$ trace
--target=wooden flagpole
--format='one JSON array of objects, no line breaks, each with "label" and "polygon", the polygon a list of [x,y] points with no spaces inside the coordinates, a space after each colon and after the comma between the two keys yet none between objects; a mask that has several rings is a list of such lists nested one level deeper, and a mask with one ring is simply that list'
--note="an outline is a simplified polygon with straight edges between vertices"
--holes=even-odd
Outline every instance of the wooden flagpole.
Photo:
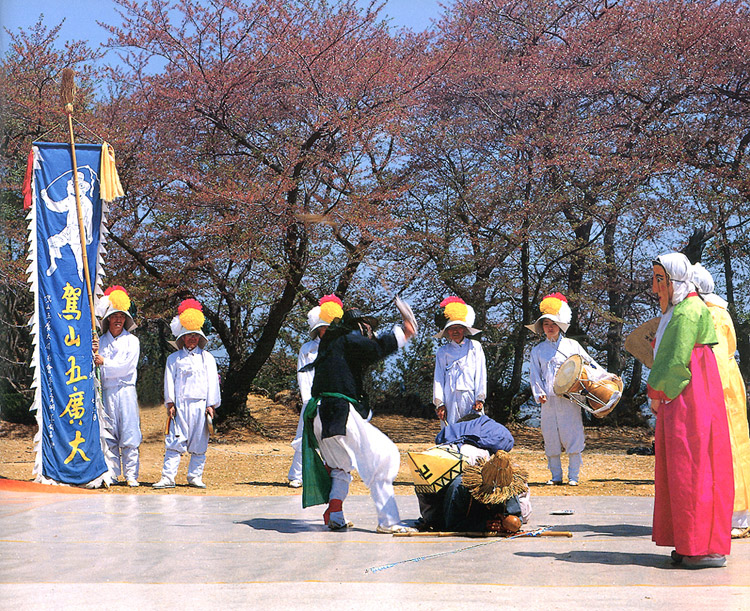
[{"label": "wooden flagpole", "polygon": [[92,287],[89,269],[84,222],[80,197],[80,190],[78,178],[78,173],[72,117],[75,94],[76,90],[74,78],[75,74],[71,68],[65,68],[62,75],[61,88],[61,97],[68,122],[74,185],[76,205],[79,229],[79,237],[81,246],[85,280],[90,309],[92,334],[96,334],[97,330]]}]

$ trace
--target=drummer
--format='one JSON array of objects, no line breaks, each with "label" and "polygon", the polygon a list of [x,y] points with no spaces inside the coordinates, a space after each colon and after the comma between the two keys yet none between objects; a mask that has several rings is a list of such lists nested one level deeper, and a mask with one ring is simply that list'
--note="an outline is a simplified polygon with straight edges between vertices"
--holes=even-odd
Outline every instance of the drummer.
[{"label": "drummer", "polygon": [[541,426],[548,466],[552,476],[547,485],[560,485],[564,484],[561,457],[563,450],[568,454],[568,484],[573,487],[578,485],[585,439],[580,406],[571,400],[555,394],[553,388],[555,377],[562,363],[572,355],[580,355],[584,363],[608,376],[588,354],[578,342],[564,336],[570,325],[572,314],[566,298],[560,292],[545,296],[540,305],[541,315],[533,325],[526,325],[530,330],[546,338],[532,349],[530,359],[530,386],[535,401],[541,405]]}]

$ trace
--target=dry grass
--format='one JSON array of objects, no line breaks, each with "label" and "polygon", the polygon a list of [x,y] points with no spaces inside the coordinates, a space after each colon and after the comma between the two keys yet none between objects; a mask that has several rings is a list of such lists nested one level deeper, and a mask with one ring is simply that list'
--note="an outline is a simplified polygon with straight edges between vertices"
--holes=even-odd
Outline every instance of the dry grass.
[{"label": "dry grass", "polygon": [[[298,495],[301,491],[288,488],[286,477],[293,453],[289,444],[295,432],[298,416],[294,409],[262,397],[250,397],[249,408],[266,433],[265,437],[246,428],[218,431],[210,443],[204,479],[209,487],[206,491],[189,488],[184,484],[188,457],[183,457],[175,490],[156,491],[146,484],[134,490],[124,486],[112,486],[110,493],[137,494],[182,494],[244,496]],[[548,476],[540,430],[513,424],[510,428],[515,438],[514,460],[528,471],[533,495],[602,495],[653,496],[654,456],[633,456],[625,454],[628,448],[652,443],[649,432],[642,429],[612,428],[592,428],[586,430],[586,449],[579,487],[545,486]],[[406,451],[422,451],[432,445],[439,428],[438,421],[388,415],[373,418],[373,424],[386,433],[398,446],[402,454],[401,470],[395,483],[397,494],[412,494],[411,478],[407,468]],[[31,480],[33,464],[33,435],[35,428],[1,423],[0,434],[0,478]],[[164,449],[163,436],[165,413],[163,408],[141,409],[142,428],[144,439],[140,449],[141,461],[140,481],[145,484],[157,481],[160,475]],[[352,494],[367,494],[367,490],[356,476],[351,489]]]}]

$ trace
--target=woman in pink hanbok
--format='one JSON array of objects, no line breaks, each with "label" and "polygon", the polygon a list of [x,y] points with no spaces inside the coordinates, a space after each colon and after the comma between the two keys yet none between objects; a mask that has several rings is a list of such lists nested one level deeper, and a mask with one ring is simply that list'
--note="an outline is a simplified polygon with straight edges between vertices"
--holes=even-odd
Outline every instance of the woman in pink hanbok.
[{"label": "woman in pink hanbok", "polygon": [[734,490],[731,450],[723,390],[715,357],[711,347],[717,340],[712,317],[692,284],[692,267],[685,254],[673,253],[657,257],[653,265],[653,291],[658,295],[663,314],[655,338],[653,367],[648,379],[648,391],[652,411],[657,415],[655,435],[655,497],[652,539],[657,545],[673,547],[672,559],[675,564],[687,568],[724,567],[731,544],[730,532]]}]

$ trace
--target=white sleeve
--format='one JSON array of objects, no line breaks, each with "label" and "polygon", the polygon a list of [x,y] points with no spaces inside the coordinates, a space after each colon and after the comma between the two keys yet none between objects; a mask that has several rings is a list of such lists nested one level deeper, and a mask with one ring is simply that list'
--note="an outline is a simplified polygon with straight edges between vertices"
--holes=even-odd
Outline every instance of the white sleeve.
[{"label": "white sleeve", "polygon": [[546,392],[542,375],[540,358],[539,357],[539,352],[536,347],[532,349],[530,360],[530,388],[535,401],[540,404],[540,396],[546,396]]},{"label": "white sleeve", "polygon": [[406,345],[408,341],[403,330],[401,326],[395,324],[393,328],[393,333],[397,341],[398,347],[400,349]]},{"label": "white sleeve", "polygon": [[437,408],[444,403],[445,366],[445,360],[443,356],[444,352],[439,348],[436,354],[433,390],[433,403]]},{"label": "white sleeve", "polygon": [[311,398],[311,391],[314,378],[314,369],[307,371],[300,371],[304,366],[312,362],[309,351],[304,349],[307,344],[304,344],[299,353],[297,363],[297,380],[303,407],[308,403]]},{"label": "white sleeve", "polygon": [[589,371],[591,379],[595,381],[608,377],[609,375],[605,368],[601,367],[587,352],[577,341],[573,340],[576,345],[577,353],[582,357],[583,361],[591,367]]},{"label": "white sleeve", "polygon": [[207,406],[217,408],[221,403],[221,397],[219,380],[217,367],[215,359],[210,352],[204,351],[204,360],[206,369],[207,381]]},{"label": "white sleeve", "polygon": [[175,353],[168,357],[165,368],[164,375],[164,400],[165,404],[171,403],[176,404],[174,379],[176,358],[177,354]]},{"label": "white sleeve", "polygon": [[474,392],[476,401],[485,401],[487,394],[487,377],[486,356],[480,343],[475,340],[471,340],[476,352],[475,388]]}]

